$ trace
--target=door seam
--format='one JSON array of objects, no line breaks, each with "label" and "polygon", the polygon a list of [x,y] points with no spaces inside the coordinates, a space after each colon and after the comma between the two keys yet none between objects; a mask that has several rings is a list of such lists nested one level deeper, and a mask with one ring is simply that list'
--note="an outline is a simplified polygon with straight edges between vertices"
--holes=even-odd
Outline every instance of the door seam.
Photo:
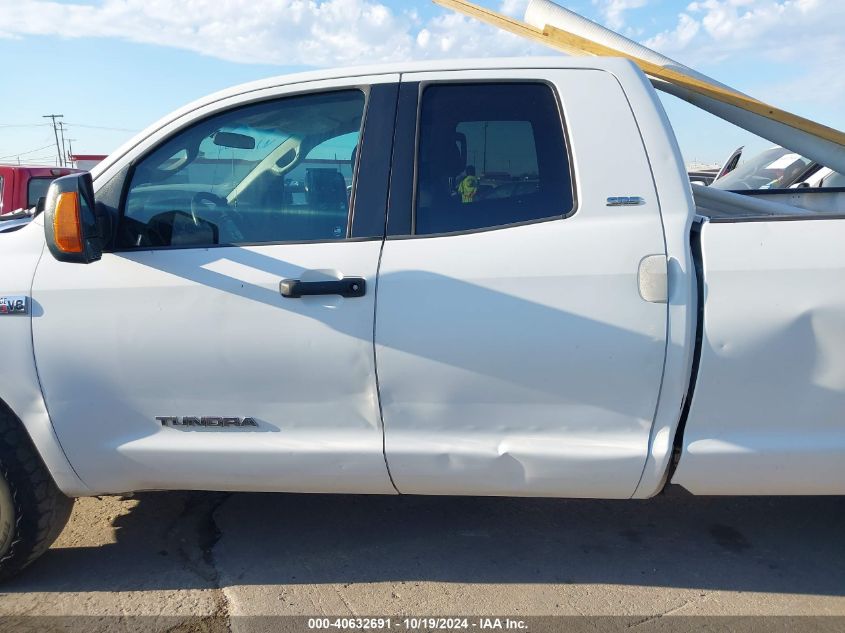
[{"label": "door seam", "polygon": [[390,167],[387,182],[387,195],[384,212],[384,228],[379,253],[374,288],[372,344],[373,358],[373,364],[378,411],[382,434],[382,455],[390,483],[398,495],[403,493],[396,486],[390,468],[386,448],[386,429],[382,405],[381,390],[378,368],[378,358],[376,346],[376,341],[378,310],[378,293],[380,282],[380,273],[385,244],[387,239],[387,230],[391,188],[395,156],[397,123],[399,114],[402,74],[400,74],[397,86],[394,114]]}]

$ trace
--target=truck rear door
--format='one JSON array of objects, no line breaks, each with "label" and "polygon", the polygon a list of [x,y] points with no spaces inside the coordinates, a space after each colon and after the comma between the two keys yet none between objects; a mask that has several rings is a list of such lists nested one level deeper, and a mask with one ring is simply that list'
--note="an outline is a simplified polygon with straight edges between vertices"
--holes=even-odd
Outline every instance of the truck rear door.
[{"label": "truck rear door", "polygon": [[638,271],[643,267],[643,281],[660,283],[660,271],[665,269],[665,246],[658,201],[644,147],[623,90],[613,75],[596,69],[439,72],[403,75],[391,185],[388,232],[380,267],[375,342],[387,461],[394,484],[401,493],[621,497],[632,496],[643,470],[662,377],[666,343],[667,307],[659,293],[641,296]]}]

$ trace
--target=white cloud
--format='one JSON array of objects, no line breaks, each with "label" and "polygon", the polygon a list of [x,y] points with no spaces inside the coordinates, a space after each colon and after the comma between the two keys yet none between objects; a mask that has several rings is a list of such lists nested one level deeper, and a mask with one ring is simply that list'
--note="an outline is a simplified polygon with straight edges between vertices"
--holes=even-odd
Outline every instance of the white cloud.
[{"label": "white cloud", "polygon": [[[755,89],[758,96],[778,102],[795,103],[833,104],[845,98],[845,82],[842,78],[840,62],[845,56],[845,0],[699,0],[689,4],[678,17],[675,27],[653,36],[644,44],[695,68],[712,69],[725,64],[740,65],[746,69],[758,68],[760,77],[767,78]],[[796,77],[795,66],[800,67],[801,76]],[[754,82],[753,70],[748,76],[749,82]],[[775,82],[769,80],[773,75],[780,78]]]},{"label": "white cloud", "polygon": [[593,4],[598,6],[601,14],[608,27],[616,31],[620,31],[626,26],[624,13],[629,10],[645,7],[649,0],[593,0]]},{"label": "white cloud", "polygon": [[521,19],[529,3],[529,0],[502,0],[500,7],[501,12],[507,15]]},{"label": "white cloud", "polygon": [[698,34],[701,28],[701,23],[691,17],[687,14],[683,13],[678,16],[678,23],[676,27],[670,31],[665,31],[656,35],[644,43],[647,47],[664,52],[682,50],[688,46]]},{"label": "white cloud", "polygon": [[[521,39],[450,12],[423,22],[415,11],[395,11],[375,0],[191,0],[176,2],[169,0],[103,0],[97,4],[63,3],[41,0],[28,1],[0,0],[0,38],[42,34],[57,37],[102,37],[179,48],[235,62],[292,65],[325,66],[450,56],[489,56],[530,54],[543,50]],[[523,11],[527,0],[503,0],[498,8],[513,15]]]},{"label": "white cloud", "polygon": [[689,4],[679,16],[676,26],[649,39],[645,44],[667,54],[683,53],[686,63],[715,63],[745,53],[756,55],[775,61],[790,61],[806,59],[810,65],[824,59],[840,60],[845,56],[845,30],[841,27],[845,20],[845,2],[839,0],[701,0]]}]

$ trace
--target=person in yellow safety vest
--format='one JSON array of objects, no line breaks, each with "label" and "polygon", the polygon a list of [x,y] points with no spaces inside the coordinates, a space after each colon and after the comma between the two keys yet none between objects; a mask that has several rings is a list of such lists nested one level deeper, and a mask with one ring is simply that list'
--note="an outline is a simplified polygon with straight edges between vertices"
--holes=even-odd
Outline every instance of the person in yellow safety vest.
[{"label": "person in yellow safety vest", "polygon": [[461,181],[458,186],[458,193],[461,195],[462,203],[466,204],[473,202],[478,191],[478,177],[477,179],[474,166],[471,165],[466,167],[465,171],[466,175]]}]

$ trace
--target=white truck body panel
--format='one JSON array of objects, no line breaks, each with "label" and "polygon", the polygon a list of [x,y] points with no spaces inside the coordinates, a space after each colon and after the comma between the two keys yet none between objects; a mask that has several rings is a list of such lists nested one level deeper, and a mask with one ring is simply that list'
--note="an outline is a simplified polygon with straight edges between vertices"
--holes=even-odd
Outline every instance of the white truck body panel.
[{"label": "white truck body panel", "polygon": [[19,227],[25,226],[31,222],[32,218],[28,217],[25,217],[12,220],[4,220],[0,225],[0,233],[11,232],[19,229]]},{"label": "white truck body panel", "polygon": [[[374,293],[359,298],[317,297],[290,300],[280,296],[279,280],[289,278],[317,280],[345,275],[375,279],[380,241],[233,248],[169,250],[106,254],[95,265],[69,266],[46,256],[34,279],[33,298],[52,319],[34,319],[33,335],[45,395],[58,436],[84,482],[100,492],[171,488],[392,493],[382,451],[383,439],[375,390],[372,321]],[[165,427],[157,416],[227,416],[255,418],[259,428],[190,429]]]},{"label": "white truck body panel", "polygon": [[727,223],[706,223],[702,230],[705,287],[704,334],[699,371],[684,435],[683,455],[672,481],[697,494],[845,494],[845,263],[845,219]]},{"label": "white truck body panel", "polygon": [[[287,277],[308,280],[361,276],[375,284],[381,241],[318,243],[203,249],[181,249],[108,253],[94,265],[67,265],[46,256],[34,279],[33,294],[51,316],[50,322],[35,319],[33,334],[53,423],[72,462],[78,464],[82,479],[99,492],[174,488],[304,492],[395,493],[386,470],[374,372],[373,337],[374,292],[360,298],[312,297],[293,301],[280,296],[279,282]],[[161,426],[156,416],[218,416],[255,417],[260,430],[185,431]],[[260,94],[261,98],[398,80],[398,74],[286,85]],[[257,99],[252,91],[213,103],[168,124],[166,132],[177,130],[204,115]],[[124,160],[131,161],[166,135],[165,130],[136,145]]]},{"label": "white truck body panel", "polygon": [[[95,168],[97,191],[175,133],[228,108],[281,96],[382,83],[534,80],[549,83],[561,94],[578,206],[572,217],[442,236],[109,252],[91,265],[60,263],[45,250],[42,218],[0,237],[0,295],[30,295],[32,314],[0,316],[4,363],[0,368],[0,396],[21,419],[61,490],[73,496],[154,488],[314,492],[468,494],[649,498],[670,481],[702,494],[841,494],[845,488],[845,373],[841,246],[845,220],[833,218],[703,224],[704,344],[695,370],[698,287],[689,234],[695,214],[692,192],[671,127],[649,81],[627,60],[553,58],[544,59],[445,61],[305,73],[236,87],[194,102],[150,127]],[[279,281],[365,276],[371,289],[364,298],[308,297],[291,302],[280,297]],[[159,424],[157,416],[255,417],[259,429],[180,430]],[[639,293],[638,265],[654,255],[666,257],[667,303],[646,302]],[[841,193],[804,204],[841,212]],[[643,205],[611,208],[608,197],[643,197]]]},{"label": "white truck body panel", "polygon": [[[572,217],[461,235],[388,240],[385,244],[379,282],[376,341],[388,465],[395,485],[401,493],[515,495],[628,498],[633,494],[644,466],[661,381],[666,345],[667,304],[645,302],[638,293],[637,270],[644,256],[666,254],[659,206],[648,161],[632,112],[618,81],[611,73],[591,70],[407,73],[402,81],[552,81],[560,96],[574,163],[577,209]],[[608,206],[608,197],[641,196],[646,204],[625,208]],[[606,104],[602,118],[595,117],[595,102]]]},{"label": "white truck body panel", "polygon": [[[92,493],[79,478],[66,457],[56,435],[43,397],[33,351],[31,320],[43,317],[43,307],[31,300],[27,314],[3,315],[0,324],[3,329],[0,369],[0,395],[10,409],[23,420],[30,437],[57,484],[66,494],[79,496]],[[2,237],[0,247],[0,296],[30,296],[33,274],[45,248],[43,225],[38,219]]]}]

